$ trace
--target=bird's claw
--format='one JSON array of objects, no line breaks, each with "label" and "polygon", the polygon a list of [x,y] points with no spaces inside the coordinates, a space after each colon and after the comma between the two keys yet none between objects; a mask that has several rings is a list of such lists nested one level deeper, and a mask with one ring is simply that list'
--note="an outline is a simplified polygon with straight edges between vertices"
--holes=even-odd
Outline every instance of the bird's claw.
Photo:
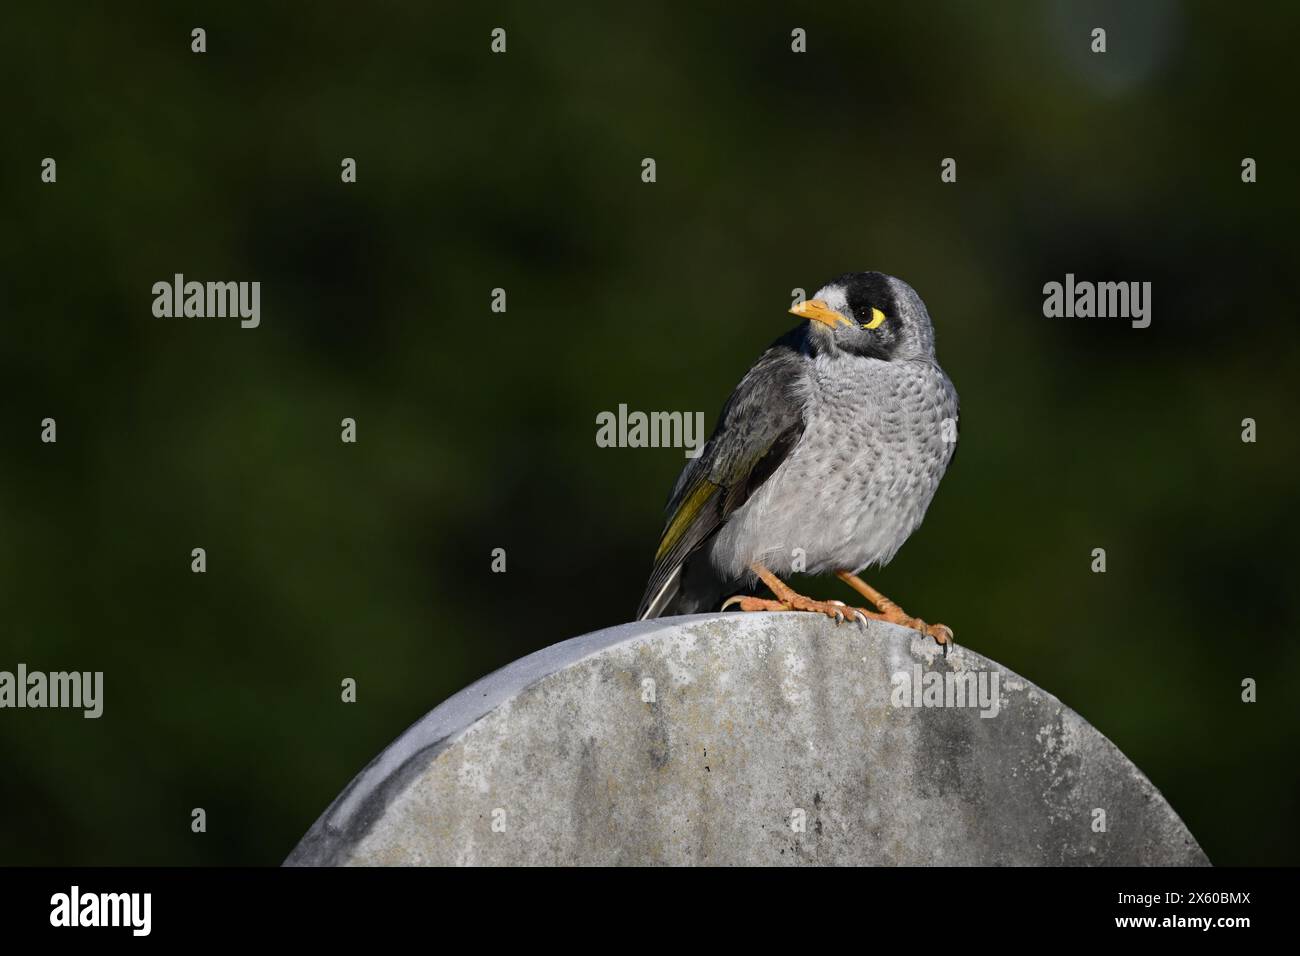
[{"label": "bird's claw", "polygon": [[942,646],[944,658],[946,658],[953,643],[954,638],[954,634],[951,628],[943,624],[926,625],[925,633],[931,637]]},{"label": "bird's claw", "polygon": [[[844,612],[835,609],[830,616],[833,616],[837,626],[843,623],[846,619]],[[845,608],[847,607],[843,602],[836,600],[828,600],[826,603],[833,606]]]},{"label": "bird's claw", "polygon": [[782,602],[745,595],[734,595],[723,603],[720,610],[725,611],[732,605],[738,606],[742,612],[763,611],[777,611],[790,610],[790,608]]}]

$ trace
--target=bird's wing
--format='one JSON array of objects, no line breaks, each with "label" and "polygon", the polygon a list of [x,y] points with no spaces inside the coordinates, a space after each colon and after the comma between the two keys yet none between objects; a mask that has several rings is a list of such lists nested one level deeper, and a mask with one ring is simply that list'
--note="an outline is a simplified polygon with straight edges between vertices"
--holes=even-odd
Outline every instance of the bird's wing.
[{"label": "bird's wing", "polygon": [[776,341],[745,375],[722,410],[718,424],[699,456],[684,468],[668,501],[667,522],[658,548],[647,588],[638,610],[637,619],[657,616],[674,596],[683,562],[721,527],[731,513],[738,509],[785,459],[804,431],[802,405],[795,389],[805,373],[802,346],[807,332],[804,324]]}]

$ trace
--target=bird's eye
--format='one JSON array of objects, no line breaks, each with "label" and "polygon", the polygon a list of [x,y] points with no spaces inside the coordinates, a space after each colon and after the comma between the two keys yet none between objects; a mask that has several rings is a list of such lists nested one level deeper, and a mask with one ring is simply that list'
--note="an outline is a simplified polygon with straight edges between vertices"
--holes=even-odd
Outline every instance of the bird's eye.
[{"label": "bird's eye", "polygon": [[872,306],[871,311],[871,317],[869,321],[862,324],[862,328],[870,330],[879,327],[885,320],[885,316],[882,311]]}]

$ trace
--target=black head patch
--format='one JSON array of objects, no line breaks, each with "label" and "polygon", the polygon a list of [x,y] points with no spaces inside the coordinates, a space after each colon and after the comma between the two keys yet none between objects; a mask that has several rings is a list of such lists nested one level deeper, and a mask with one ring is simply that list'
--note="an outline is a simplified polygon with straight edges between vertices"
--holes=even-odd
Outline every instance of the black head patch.
[{"label": "black head patch", "polygon": [[887,323],[898,323],[899,317],[894,291],[886,275],[876,272],[845,273],[828,284],[843,288],[853,318],[861,325],[868,325],[872,319],[872,308],[877,309],[885,315]]}]

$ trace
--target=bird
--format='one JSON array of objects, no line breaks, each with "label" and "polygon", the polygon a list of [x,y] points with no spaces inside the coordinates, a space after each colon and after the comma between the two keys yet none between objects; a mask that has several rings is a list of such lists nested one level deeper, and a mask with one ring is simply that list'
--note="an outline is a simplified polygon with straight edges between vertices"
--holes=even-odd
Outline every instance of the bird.
[{"label": "bird", "polygon": [[[636,619],[738,608],[742,611],[799,611],[824,614],[836,622],[882,620],[909,627],[936,640],[946,655],[955,637],[951,628],[913,617],[858,576],[868,567],[886,565],[920,524],[956,451],[959,401],[955,387],[936,359],[934,328],[924,302],[910,285],[894,276],[872,271],[842,274],[788,310],[802,321],[765,350],[733,391],[700,453],[685,465],[669,496],[666,520]],[[874,606],[853,608],[837,600],[820,601],[798,593],[782,579],[793,573],[837,576]],[[749,595],[761,581],[773,597]]]}]

